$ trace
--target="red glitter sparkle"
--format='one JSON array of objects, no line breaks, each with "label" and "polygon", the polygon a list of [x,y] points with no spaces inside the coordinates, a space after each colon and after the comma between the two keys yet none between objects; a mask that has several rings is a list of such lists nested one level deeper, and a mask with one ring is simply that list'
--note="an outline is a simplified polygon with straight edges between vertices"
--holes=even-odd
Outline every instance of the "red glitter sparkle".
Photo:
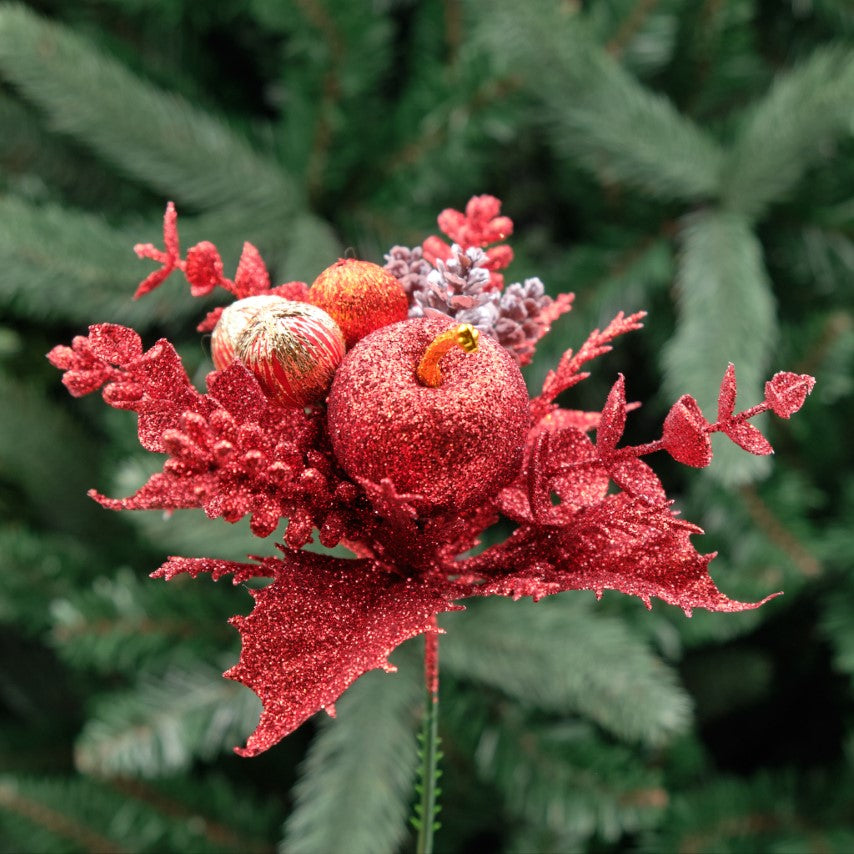
[{"label": "red glitter sparkle", "polygon": [[[342,363],[334,382],[329,421],[325,404],[288,409],[267,398],[251,373],[239,362],[207,376],[207,394],[194,388],[170,342],[161,339],[146,351],[134,330],[103,323],[48,354],[75,397],[100,390],[108,405],[137,412],[139,439],[144,448],[169,455],[162,469],[128,499],[94,498],[110,509],[197,508],[231,523],[250,515],[252,532],[263,538],[288,518],[281,555],[243,563],[202,558],[171,557],[154,575],[168,580],[178,574],[269,578],[270,585],[250,592],[255,601],[251,614],[232,618],[243,640],[240,661],[225,674],[256,691],[265,705],[258,727],[239,753],[249,756],[266,750],[320,709],[332,710],[335,699],[367,669],[392,669],[387,656],[408,637],[437,631],[435,617],[468,596],[540,597],[567,590],[617,590],[640,597],[648,606],[653,596],[686,610],[741,611],[762,604],[734,602],[718,591],[707,570],[713,555],[698,554],[690,540],[700,529],[674,515],[658,477],[640,457],[662,450],[691,467],[711,462],[710,433],[721,432],[750,453],[768,454],[772,446],[747,420],[767,410],[787,419],[802,406],[815,381],[810,376],[779,372],[765,386],[765,401],[736,413],[736,377],[731,365],[722,379],[716,422],[708,422],[690,394],[675,403],[666,417],[661,438],[641,446],[620,445],[629,410],[620,376],[599,413],[559,408],[554,399],[589,375],[581,368],[610,349],[615,338],[640,327],[643,314],[619,315],[605,329],[594,331],[576,352],[566,352],[536,398],[516,397],[515,373],[494,374],[487,355],[499,346],[490,340],[486,356],[450,351],[441,364],[451,393],[455,382],[482,383],[487,392],[470,412],[443,387],[414,390],[431,396],[431,411],[408,408],[380,383],[417,356],[411,335],[396,329],[447,328],[448,317],[391,324],[366,337]],[[174,206],[168,205],[164,222],[164,251],[149,244],[135,250],[162,265],[138,287],[137,296],[153,289],[175,270],[182,271],[197,295],[221,286],[238,298],[265,293],[305,300],[306,285],[292,282],[274,289],[257,249],[246,243],[234,280],[225,278],[216,246],[200,242],[181,259]],[[493,196],[471,199],[465,213],[444,211],[439,224],[462,247],[493,244],[513,231]],[[380,432],[436,437],[435,459],[416,477],[388,460],[390,435],[359,448],[360,424],[376,422],[383,407]],[[502,514],[517,526],[507,539],[475,556],[461,557]],[[302,551],[316,531],[323,546],[346,545],[356,556],[348,560]],[[510,437],[499,475],[484,448],[504,432]],[[509,264],[510,247],[497,246],[490,257],[493,271]],[[358,369],[358,348],[368,348],[375,367]],[[442,258],[440,240],[425,243],[425,257]],[[415,388],[409,362],[396,381]],[[202,325],[211,329],[219,312],[213,312]],[[467,500],[447,502],[457,489]],[[478,477],[491,488],[471,489]]]}]

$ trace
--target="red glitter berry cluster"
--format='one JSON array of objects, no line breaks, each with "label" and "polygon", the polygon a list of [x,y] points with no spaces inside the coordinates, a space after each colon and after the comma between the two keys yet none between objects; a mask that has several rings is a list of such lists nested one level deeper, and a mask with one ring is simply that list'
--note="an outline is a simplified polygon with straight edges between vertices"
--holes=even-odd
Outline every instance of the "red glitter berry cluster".
[{"label": "red glitter berry cluster", "polygon": [[[650,603],[653,596],[683,608],[736,612],[759,605],[732,601],[717,589],[707,570],[712,556],[696,552],[690,538],[701,530],[674,514],[658,477],[640,457],[662,450],[686,465],[705,466],[712,460],[710,433],[721,432],[750,453],[769,454],[772,446],[747,420],[768,409],[787,419],[801,407],[814,382],[809,376],[779,372],[765,386],[765,401],[736,413],[736,377],[731,365],[721,383],[717,421],[707,421],[693,397],[685,395],[668,412],[660,439],[640,446],[621,445],[628,411],[623,377],[617,378],[600,413],[561,408],[554,399],[587,377],[584,365],[610,349],[615,338],[640,327],[643,313],[618,317],[560,360],[536,397],[529,399],[516,360],[493,339],[478,342],[478,330],[436,312],[405,320],[395,281],[372,272],[366,280],[347,265],[345,322],[359,330],[333,375],[327,398],[290,406],[268,394],[239,359],[208,375],[206,394],[194,388],[170,342],[161,339],[146,351],[134,330],[103,323],[48,354],[75,397],[100,390],[108,405],[137,412],[139,440],[146,449],[169,455],[162,469],[128,499],[94,498],[110,509],[196,508],[231,522],[250,515],[253,533],[264,538],[288,519],[280,556],[241,562],[172,556],[154,575],[167,580],[179,574],[271,578],[266,588],[249,591],[256,601],[250,615],[232,618],[243,639],[240,662],[225,674],[255,690],[265,706],[258,727],[239,753],[250,756],[267,749],[321,708],[331,712],[336,698],[361,674],[376,667],[394,670],[387,658],[396,646],[415,635],[437,631],[436,614],[460,608],[458,600],[473,596],[539,597],[567,590],[620,590]],[[147,244],[136,251],[162,265],[139,286],[138,296],[159,285],[173,270],[182,270],[196,295],[221,286],[239,298],[267,294],[312,303],[310,290],[300,282],[273,288],[259,253],[247,243],[234,280],[225,279],[216,247],[201,242],[181,258],[174,207],[170,204],[164,222],[164,251]],[[444,211],[439,224],[462,248],[492,244],[513,231],[497,200],[485,195],[471,200],[464,212]],[[501,515],[516,524],[510,537],[474,556],[462,557]],[[304,551],[316,531],[323,546],[346,545],[355,557],[345,559]],[[513,257],[508,246],[489,249],[492,275]],[[324,292],[325,308],[335,315],[339,282]],[[425,241],[424,257],[442,260],[440,240]],[[219,320],[220,309],[202,324],[210,330]],[[307,355],[297,347],[293,364]]]}]

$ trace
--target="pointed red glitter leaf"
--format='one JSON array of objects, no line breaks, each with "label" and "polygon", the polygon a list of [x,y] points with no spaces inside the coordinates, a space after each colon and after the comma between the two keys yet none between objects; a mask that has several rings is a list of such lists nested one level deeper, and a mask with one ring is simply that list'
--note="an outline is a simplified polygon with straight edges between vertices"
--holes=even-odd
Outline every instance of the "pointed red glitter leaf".
[{"label": "pointed red glitter leaf", "polygon": [[257,248],[249,242],[245,241],[237,269],[234,282],[236,295],[241,298],[270,291],[270,278],[266,265]]},{"label": "pointed red glitter leaf", "polygon": [[612,387],[602,411],[600,420],[597,430],[597,437],[596,442],[599,452],[604,456],[614,451],[624,431],[626,419],[625,380],[621,373]]},{"label": "pointed red glitter leaf", "polygon": [[427,261],[435,266],[438,260],[446,261],[452,257],[452,250],[450,245],[436,236],[432,236],[425,239],[422,244],[422,250],[423,256]]},{"label": "pointed red glitter leaf", "polygon": [[608,472],[612,480],[623,490],[633,496],[643,498],[654,504],[663,504],[667,502],[667,495],[661,482],[651,467],[642,460],[634,457],[629,457],[624,459],[613,461],[608,464]]},{"label": "pointed red glitter leaf", "polygon": [[197,325],[196,330],[203,333],[212,331],[218,322],[225,308],[226,307],[218,307],[209,312],[201,322]]},{"label": "pointed red glitter leaf", "polygon": [[779,372],[765,384],[765,400],[772,409],[779,417],[787,419],[802,407],[807,395],[811,393],[816,380],[811,376],[804,374],[797,374],[789,372]]},{"label": "pointed red glitter leaf", "polygon": [[92,354],[97,357],[113,364],[123,365],[141,356],[143,351],[141,338],[133,329],[115,324],[105,324],[91,326],[89,332],[89,340]]},{"label": "pointed red glitter leaf", "polygon": [[[201,507],[204,493],[198,478],[183,480],[171,477],[161,472],[153,474],[150,479],[131,496],[119,499],[110,498],[94,490],[89,491],[88,495],[108,510],[186,509]],[[204,478],[211,488],[215,487],[215,482],[212,476],[205,474]]]},{"label": "pointed red glitter leaf", "polygon": [[718,399],[718,421],[725,421],[731,418],[735,410],[736,396],[737,390],[736,383],[735,366],[730,362],[721,383]]},{"label": "pointed red glitter leaf", "polygon": [[300,302],[305,302],[308,298],[308,286],[305,282],[297,281],[291,281],[275,287],[270,290],[271,294],[290,300]]},{"label": "pointed red glitter leaf", "polygon": [[[270,404],[254,376],[245,366],[238,362],[235,362],[223,371],[214,371],[207,375],[206,382],[210,394],[225,409],[239,418],[240,422],[260,420],[269,409]],[[301,421],[305,420],[301,412],[293,411],[282,412],[284,424],[296,417]]]},{"label": "pointed red glitter leaf", "polygon": [[251,757],[265,751],[321,709],[329,707],[362,673],[375,668],[389,669],[388,656],[401,642],[431,629],[435,614],[460,608],[452,603],[453,587],[446,581],[434,578],[405,578],[385,572],[378,564],[365,560],[343,560],[306,552],[287,552],[285,560],[267,559],[264,567],[275,574],[274,583],[260,590],[250,590],[256,604],[250,616],[232,619],[242,637],[240,662],[224,674],[254,690],[261,699],[264,707],[258,727],[238,754]]},{"label": "pointed red glitter leaf", "polygon": [[176,259],[180,257],[180,247],[177,226],[177,212],[173,201],[168,201],[164,215],[163,230],[164,247],[168,256]]},{"label": "pointed red glitter leaf", "polygon": [[689,612],[694,608],[734,612],[756,608],[772,596],[754,604],[732,600],[719,591],[708,573],[708,566],[714,555],[701,555],[693,547],[689,537],[700,529],[674,517],[666,508],[651,507],[648,502],[622,494],[608,496],[598,505],[583,509],[573,517],[571,524],[559,530],[561,536],[545,542],[534,532],[522,534],[504,554],[505,563],[513,568],[472,591],[477,595],[549,595],[558,591],[585,589],[596,591],[612,589],[636,596],[648,603],[653,596]]},{"label": "pointed red glitter leaf", "polygon": [[163,579],[168,581],[182,574],[186,574],[193,578],[197,578],[201,574],[209,574],[214,581],[218,580],[227,575],[232,575],[232,583],[236,585],[241,584],[251,578],[272,578],[275,574],[274,568],[264,561],[250,564],[233,561],[207,558],[189,558],[172,556],[157,570],[151,573],[149,577]]},{"label": "pointed red glitter leaf", "polygon": [[712,447],[707,431],[708,425],[695,399],[689,395],[683,395],[670,409],[663,426],[662,441],[664,449],[677,461],[693,467],[706,467],[712,460]]},{"label": "pointed red glitter leaf", "polygon": [[[534,443],[529,464],[528,495],[534,518],[541,524],[557,524],[566,523],[573,513],[582,507],[599,502],[607,492],[609,477],[591,440],[582,432],[573,428],[566,428],[558,431],[542,430]],[[560,502],[553,505],[553,496]]]},{"label": "pointed red glitter leaf", "polygon": [[196,297],[207,295],[213,291],[223,280],[223,263],[215,245],[208,241],[203,241],[190,248],[187,253],[184,272],[187,280],[191,287],[191,294]]},{"label": "pointed red glitter leaf", "polygon": [[773,447],[757,428],[746,422],[730,422],[723,427],[723,432],[735,443],[748,452],[758,455],[768,455],[773,453]]}]

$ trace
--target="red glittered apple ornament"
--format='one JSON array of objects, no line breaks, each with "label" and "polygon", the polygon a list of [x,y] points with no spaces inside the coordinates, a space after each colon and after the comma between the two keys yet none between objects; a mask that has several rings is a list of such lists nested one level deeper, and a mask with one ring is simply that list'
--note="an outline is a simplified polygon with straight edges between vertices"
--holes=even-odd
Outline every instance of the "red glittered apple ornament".
[{"label": "red glittered apple ornament", "polygon": [[397,492],[420,496],[427,508],[458,510],[481,501],[507,484],[518,474],[530,420],[527,389],[515,360],[503,347],[470,326],[442,317],[419,318],[385,326],[363,339],[347,355],[337,370],[328,399],[328,427],[334,451],[343,469],[355,479],[378,483],[389,478]]}]

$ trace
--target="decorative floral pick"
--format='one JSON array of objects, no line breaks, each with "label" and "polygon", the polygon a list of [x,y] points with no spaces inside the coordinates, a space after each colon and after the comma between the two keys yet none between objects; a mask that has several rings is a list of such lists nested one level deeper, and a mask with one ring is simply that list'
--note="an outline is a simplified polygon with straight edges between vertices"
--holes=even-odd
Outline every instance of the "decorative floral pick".
[{"label": "decorative floral pick", "polygon": [[[225,278],[219,252],[207,242],[180,253],[174,205],[166,207],[163,250],[144,244],[136,252],[161,264],[138,288],[137,297],[157,287],[175,270],[182,271],[197,296],[221,286],[239,300],[232,311],[213,311],[199,328],[215,331],[217,365],[203,394],[192,385],[172,345],[164,338],[146,350],[136,331],[105,323],[48,354],[75,397],[99,390],[109,406],[136,411],[142,447],[169,456],[162,469],[128,499],[91,495],[108,509],[201,508],[232,523],[248,515],[253,533],[265,538],[288,519],[280,555],[243,563],[199,557],[172,557],[152,575],[168,580],[180,574],[270,579],[268,586],[249,591],[255,601],[250,615],[231,618],[243,641],[239,662],[225,674],[254,690],[264,703],[260,723],[238,754],[250,757],[271,747],[321,708],[333,714],[335,701],[354,680],[373,667],[394,670],[387,657],[399,644],[418,634],[427,634],[429,688],[435,696],[437,616],[471,596],[539,597],[567,590],[620,590],[650,603],[654,596],[685,610],[741,611],[761,604],[732,601],[717,589],[707,570],[713,555],[697,553],[690,539],[701,530],[675,514],[658,478],[642,458],[660,450],[689,466],[704,467],[712,460],[710,433],[721,432],[752,454],[770,454],[772,446],[748,420],[767,409],[786,419],[801,407],[815,380],[805,375],[778,373],[766,384],[764,402],[736,412],[736,371],[730,364],[721,383],[717,419],[709,421],[689,394],[671,406],[659,439],[640,446],[621,444],[627,413],[624,378],[617,378],[600,413],[563,408],[555,399],[587,377],[586,363],[610,350],[614,339],[641,326],[642,313],[618,316],[560,359],[538,395],[530,400],[519,369],[556,317],[570,308],[571,294],[550,299],[537,279],[503,288],[502,271],[513,257],[509,246],[496,244],[513,232],[496,198],[474,197],[463,212],[444,211],[438,221],[453,243],[430,237],[421,248],[394,247],[384,268],[362,261],[337,261],[310,287],[296,281],[274,288],[259,252],[247,242],[234,279]],[[505,541],[468,557],[483,531],[503,516],[516,525]],[[351,560],[303,550],[315,535],[326,548],[342,544],[355,555]]]}]

